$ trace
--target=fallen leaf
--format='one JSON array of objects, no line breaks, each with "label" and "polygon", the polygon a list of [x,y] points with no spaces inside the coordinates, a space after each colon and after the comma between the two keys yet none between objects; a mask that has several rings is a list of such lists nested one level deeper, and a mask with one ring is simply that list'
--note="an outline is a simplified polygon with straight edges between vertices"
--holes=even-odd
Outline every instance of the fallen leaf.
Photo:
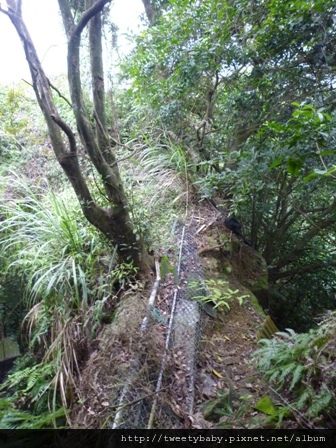
[{"label": "fallen leaf", "polygon": [[222,378],[224,377],[214,369],[212,369],[212,371],[217,377]]},{"label": "fallen leaf", "polygon": [[269,396],[268,395],[264,395],[253,408],[256,409],[261,412],[268,415],[275,415],[276,411],[276,410]]}]

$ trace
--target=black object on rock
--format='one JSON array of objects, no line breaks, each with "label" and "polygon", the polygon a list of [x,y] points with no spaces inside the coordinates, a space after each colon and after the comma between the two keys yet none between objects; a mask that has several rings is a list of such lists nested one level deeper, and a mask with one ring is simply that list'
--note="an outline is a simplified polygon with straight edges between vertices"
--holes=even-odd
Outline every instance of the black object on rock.
[{"label": "black object on rock", "polygon": [[230,230],[236,235],[242,238],[246,245],[252,246],[251,242],[244,236],[241,230],[242,229],[242,225],[233,215],[227,217],[224,222],[225,226]]}]

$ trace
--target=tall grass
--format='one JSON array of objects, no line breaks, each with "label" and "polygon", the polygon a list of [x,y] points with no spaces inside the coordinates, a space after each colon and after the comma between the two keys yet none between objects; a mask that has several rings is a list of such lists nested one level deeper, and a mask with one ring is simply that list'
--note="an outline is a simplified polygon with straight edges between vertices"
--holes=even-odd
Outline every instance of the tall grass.
[{"label": "tall grass", "polygon": [[160,251],[163,246],[168,245],[171,237],[171,226],[175,218],[188,210],[190,192],[192,188],[192,182],[188,158],[182,147],[169,140],[162,132],[157,135],[143,136],[142,148],[136,151],[136,155],[121,164],[129,208],[136,230],[145,244],[148,250]]},{"label": "tall grass", "polygon": [[2,254],[7,258],[7,269],[25,277],[27,286],[27,297],[32,301],[31,306],[38,300],[57,296],[70,298],[73,304],[82,309],[87,307],[90,290],[90,282],[99,254],[105,249],[102,237],[82,218],[80,208],[75,197],[66,192],[57,195],[48,189],[42,193],[31,187],[21,177],[11,178],[12,188],[14,185],[16,198],[0,203],[0,215],[5,217],[0,226],[0,243]]},{"label": "tall grass", "polygon": [[7,179],[7,199],[0,202],[0,246],[3,268],[11,277],[16,276],[24,278],[26,286],[25,295],[29,311],[25,319],[25,327],[30,339],[31,349],[40,354],[35,365],[19,371],[8,379],[7,386],[15,390],[24,389],[32,404],[47,396],[48,407],[56,411],[58,405],[68,406],[69,390],[76,391],[75,375],[79,375],[76,347],[85,339],[85,323],[89,323],[95,309],[94,302],[98,297],[96,278],[104,276],[104,266],[99,262],[103,251],[106,257],[106,242],[96,229],[89,225],[83,216],[76,198],[68,190],[55,194],[47,185],[44,189],[38,186],[32,187],[23,179],[13,174]]},{"label": "tall grass", "polygon": [[147,147],[141,151],[137,157],[137,163],[141,173],[141,180],[146,183],[154,187],[155,193],[151,198],[149,202],[150,205],[159,198],[170,197],[175,196],[173,202],[184,196],[187,201],[190,186],[191,186],[189,170],[190,170],[190,165],[186,154],[182,147],[168,140],[164,143],[158,142],[150,142],[146,140]]}]

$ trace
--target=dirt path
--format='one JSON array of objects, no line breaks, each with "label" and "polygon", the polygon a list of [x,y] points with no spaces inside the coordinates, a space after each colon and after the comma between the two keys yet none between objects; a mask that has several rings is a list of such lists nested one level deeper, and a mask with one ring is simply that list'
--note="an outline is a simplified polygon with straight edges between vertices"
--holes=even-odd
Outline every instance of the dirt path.
[{"label": "dirt path", "polygon": [[[237,301],[233,301],[227,314],[220,313],[216,319],[206,318],[199,353],[196,394],[197,408],[203,410],[204,417],[213,421],[214,427],[245,428],[260,427],[262,417],[251,408],[262,396],[268,392],[266,384],[251,359],[251,355],[258,347],[256,333],[263,320],[246,300],[241,306]],[[203,405],[206,400],[215,402],[214,409],[210,405]],[[257,418],[253,421],[253,412]]]},{"label": "dirt path", "polygon": [[[241,305],[236,298],[232,297],[228,302],[230,309],[225,306],[218,308],[216,318],[205,315],[203,322],[197,367],[195,404],[197,413],[191,419],[192,423],[191,427],[209,427],[246,428],[261,427],[265,416],[254,410],[252,406],[256,404],[261,397],[269,392],[266,383],[252,360],[251,355],[258,347],[258,331],[266,317],[252,305],[256,299],[245,298]],[[228,281],[229,287],[233,290],[239,289],[243,296],[247,290],[241,285],[238,279],[245,275],[252,277],[259,274],[253,271],[253,267],[249,257],[253,257],[252,249],[239,240],[235,239],[234,244],[228,245],[239,254],[239,258],[221,247],[224,233],[229,241],[232,237],[224,227],[222,217],[210,207],[203,206],[195,213],[193,218],[197,223],[195,230],[196,242],[205,273],[205,279],[213,279],[217,281]],[[239,270],[238,264],[244,265],[244,269]],[[215,249],[208,252],[209,247]],[[243,262],[237,263],[237,258]]]}]

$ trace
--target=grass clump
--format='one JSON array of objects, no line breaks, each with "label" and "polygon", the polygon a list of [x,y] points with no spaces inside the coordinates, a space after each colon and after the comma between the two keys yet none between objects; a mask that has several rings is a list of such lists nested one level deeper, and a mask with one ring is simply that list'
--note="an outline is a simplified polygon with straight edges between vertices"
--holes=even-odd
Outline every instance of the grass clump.
[{"label": "grass clump", "polygon": [[123,283],[125,277],[134,274],[132,265],[118,265],[115,259],[115,254],[101,234],[84,219],[77,198],[68,191],[55,193],[49,189],[48,185],[32,187],[23,178],[13,175],[7,180],[11,187],[11,199],[3,200],[0,205],[0,239],[2,278],[21,278],[25,285],[23,299],[28,310],[23,327],[28,338],[30,351],[35,361],[16,370],[3,385],[4,389],[14,392],[20,390],[23,409],[35,410],[39,407],[39,415],[51,408],[55,416],[60,416],[59,409],[69,407],[76,396],[76,377],[80,375],[80,365],[88,357],[90,341],[105,315],[103,310],[110,309],[112,314],[116,299],[115,286]]}]

